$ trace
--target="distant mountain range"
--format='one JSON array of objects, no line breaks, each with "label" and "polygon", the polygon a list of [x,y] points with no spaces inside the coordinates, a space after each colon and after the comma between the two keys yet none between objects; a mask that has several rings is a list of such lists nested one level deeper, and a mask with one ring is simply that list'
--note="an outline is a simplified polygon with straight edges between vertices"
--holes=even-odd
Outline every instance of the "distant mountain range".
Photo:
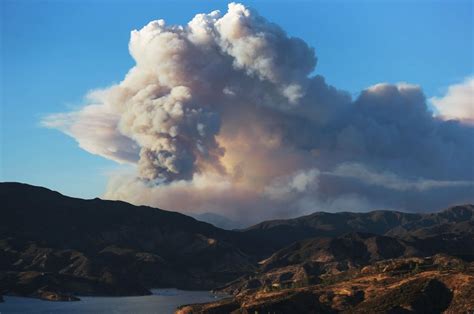
[{"label": "distant mountain range", "polygon": [[190,214],[190,216],[198,220],[202,221],[207,222],[217,227],[228,230],[239,229],[243,227],[242,223],[233,220],[221,215],[215,213],[209,212],[204,212],[206,213]]},{"label": "distant mountain range", "polygon": [[[399,263],[420,264],[424,257],[443,255],[464,267],[462,273],[470,281],[468,270],[474,259],[474,205],[456,206],[437,213],[419,214],[388,211],[328,213],[320,212],[293,219],[266,221],[245,229],[237,230],[225,230],[182,214],[144,206],[135,206],[121,201],[85,200],[68,197],[47,189],[19,183],[0,183],[0,294],[12,294],[54,300],[74,300],[76,295],[147,295],[150,288],[171,287],[186,289],[216,289],[235,296],[216,305],[183,308],[182,312],[225,313],[241,310],[250,302],[256,306],[246,309],[258,311],[268,308],[266,302],[254,303],[256,293],[269,293],[278,288],[282,300],[301,290],[313,296],[322,284],[341,282],[339,276],[350,273],[362,275],[364,268],[391,261]],[[333,307],[331,302],[317,302],[329,313],[349,310],[369,300],[366,295],[350,306]],[[431,283],[431,276],[425,283],[439,288],[439,283]],[[433,257],[428,267],[437,267]],[[279,304],[279,299],[271,298],[273,304]],[[213,306],[218,312],[208,311]],[[273,310],[278,313],[278,305]]]}]

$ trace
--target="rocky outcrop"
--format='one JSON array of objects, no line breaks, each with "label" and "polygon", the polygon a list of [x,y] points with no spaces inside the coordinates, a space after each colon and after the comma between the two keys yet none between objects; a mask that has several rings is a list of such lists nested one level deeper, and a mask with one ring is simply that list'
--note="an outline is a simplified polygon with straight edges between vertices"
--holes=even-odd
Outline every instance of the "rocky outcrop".
[{"label": "rocky outcrop", "polygon": [[80,299],[74,296],[69,294],[65,294],[61,292],[51,291],[47,290],[43,288],[43,289],[38,290],[33,296],[34,296],[40,299],[48,301],[79,301]]},{"label": "rocky outcrop", "polygon": [[177,313],[268,313],[425,313],[468,313],[474,309],[474,264],[447,256],[438,255],[433,257],[423,258],[406,258],[385,260],[360,268],[350,270],[336,274],[327,274],[320,283],[294,288],[275,286],[271,289],[244,290],[240,292],[232,298],[211,303],[185,306],[178,309]]},{"label": "rocky outcrop", "polygon": [[359,304],[349,311],[352,313],[440,313],[444,312],[449,306],[453,297],[453,293],[446,286],[443,282],[435,278],[419,278],[401,283],[401,284],[366,301]]},{"label": "rocky outcrop", "polygon": [[322,282],[325,275],[336,274],[368,265],[377,261],[402,257],[423,256],[424,254],[413,247],[407,242],[384,236],[364,233],[351,233],[339,237],[329,238],[316,238],[299,241],[287,247],[276,252],[268,258],[260,262],[259,269],[254,273],[234,281],[219,289],[221,291],[232,294],[237,294],[243,291],[265,289],[270,289],[275,286],[288,288],[305,286]]}]

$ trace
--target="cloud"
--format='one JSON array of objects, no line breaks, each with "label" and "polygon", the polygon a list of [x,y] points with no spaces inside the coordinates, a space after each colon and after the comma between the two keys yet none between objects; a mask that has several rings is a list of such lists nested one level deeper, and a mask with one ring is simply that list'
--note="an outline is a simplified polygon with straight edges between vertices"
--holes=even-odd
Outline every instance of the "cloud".
[{"label": "cloud", "polygon": [[198,14],[186,25],[168,25],[162,20],[153,21],[141,29],[132,31],[129,48],[136,64],[119,84],[89,94],[87,106],[75,112],[50,115],[42,121],[47,127],[57,128],[76,139],[83,149],[110,159],[134,165],[132,173],[111,176],[105,197],[190,213],[215,212],[250,223],[261,219],[295,216],[315,210],[367,210],[377,208],[412,210],[429,210],[460,202],[473,201],[474,160],[474,127],[455,120],[445,121],[434,117],[428,109],[424,94],[419,86],[402,83],[393,84],[383,83],[368,87],[355,100],[347,93],[327,84],[321,75],[312,75],[317,62],[315,51],[302,40],[288,35],[277,25],[269,22],[252,10],[240,4],[231,3],[225,15],[215,11],[208,14]]},{"label": "cloud", "polygon": [[317,187],[317,181],[319,174],[318,169],[309,169],[300,171],[288,177],[279,178],[273,182],[269,185],[265,187],[264,194],[271,199],[285,199],[290,195],[294,193],[299,193],[303,194],[311,188],[314,189]]},{"label": "cloud", "polygon": [[433,189],[463,186],[474,186],[474,182],[470,181],[452,181],[434,180],[420,179],[422,178],[408,179],[402,178],[393,173],[384,171],[382,172],[375,172],[360,164],[354,163],[345,163],[336,167],[334,171],[326,173],[327,174],[343,178],[352,178],[357,179],[363,183],[398,191],[407,191],[414,190],[425,191]]},{"label": "cloud", "polygon": [[53,114],[42,120],[41,123],[45,127],[57,129],[76,139],[80,147],[89,152],[115,161],[121,163],[134,163],[138,161],[138,147],[133,140],[118,131],[117,125],[121,115],[108,105],[100,103],[96,104],[92,101],[99,95],[90,94],[88,98],[93,103],[76,112]]},{"label": "cloud", "polygon": [[430,99],[436,109],[437,109],[439,117],[446,120],[453,119],[462,121],[466,123],[474,124],[474,77],[470,77],[465,79],[462,83],[451,85],[448,89],[447,93],[442,97],[434,97]]}]

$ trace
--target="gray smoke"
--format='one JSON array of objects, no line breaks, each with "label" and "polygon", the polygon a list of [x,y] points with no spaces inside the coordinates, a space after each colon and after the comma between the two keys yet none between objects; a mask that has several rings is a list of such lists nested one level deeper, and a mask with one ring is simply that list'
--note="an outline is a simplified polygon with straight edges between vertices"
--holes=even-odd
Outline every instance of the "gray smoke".
[{"label": "gray smoke", "polygon": [[[328,85],[320,75],[311,76],[317,62],[314,50],[302,40],[288,36],[282,29],[241,4],[230,3],[227,13],[214,12],[196,15],[186,26],[167,26],[163,20],[153,21],[141,29],[132,31],[129,50],[136,63],[120,84],[88,94],[88,105],[77,112],[49,115],[43,122],[46,126],[56,128],[75,138],[83,149],[113,160],[134,165],[134,170],[127,175],[119,174],[111,177],[105,197],[186,212],[218,212],[249,222],[267,218],[294,216],[314,210],[367,210],[377,208],[408,210],[432,210],[456,203],[474,201],[474,129],[462,111],[456,111],[456,115],[439,114],[435,117],[428,107],[421,87],[404,83],[376,85],[363,90],[354,101],[348,93]],[[449,91],[448,100],[434,100],[443,107],[455,98],[456,89]],[[463,108],[473,108],[472,98],[463,104]],[[472,93],[472,84],[466,88]]]}]

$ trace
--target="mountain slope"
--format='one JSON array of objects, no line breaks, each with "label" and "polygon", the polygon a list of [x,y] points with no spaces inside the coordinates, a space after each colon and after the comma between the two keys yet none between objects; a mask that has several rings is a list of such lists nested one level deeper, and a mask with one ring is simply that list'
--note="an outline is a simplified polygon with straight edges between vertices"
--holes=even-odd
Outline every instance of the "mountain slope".
[{"label": "mountain slope", "polygon": [[313,214],[292,219],[266,221],[242,230],[242,232],[248,235],[259,239],[267,244],[267,252],[274,251],[282,248],[296,241],[316,237],[334,237],[350,232],[360,232],[399,237],[406,236],[420,229],[434,227],[444,224],[458,224],[474,222],[474,205],[453,206],[441,212],[425,214],[406,213],[393,211],[375,211],[364,213],[341,212],[335,213],[317,212]]},{"label": "mountain slope", "polygon": [[379,314],[410,313],[445,313],[449,314],[466,313],[471,313],[474,308],[474,263],[470,263],[454,258],[442,255],[437,255],[432,257],[420,258],[404,258],[385,260],[363,267],[348,270],[333,274],[328,274],[322,282],[310,283],[302,287],[292,287],[280,285],[267,286],[263,288],[243,291],[234,297],[210,303],[181,306],[176,313],[181,314],[199,314],[284,313],[325,313],[329,314],[342,313],[375,313]]},{"label": "mountain slope", "polygon": [[85,200],[68,197],[47,189],[18,183],[0,183],[0,294],[9,293],[53,299],[73,299],[73,295],[127,295],[146,294],[151,287],[174,287],[188,289],[212,289],[236,280],[241,291],[256,285],[251,277],[268,278],[270,282],[286,282],[288,277],[300,284],[308,284],[310,280],[320,281],[323,275],[335,270],[341,271],[389,258],[445,253],[474,261],[474,209],[472,205],[457,206],[435,214],[414,214],[384,211],[364,213],[319,213],[293,219],[264,222],[243,230],[224,230],[181,214],[144,206],[135,206],[121,201]]},{"label": "mountain slope", "polygon": [[379,260],[402,257],[403,256],[413,256],[422,254],[408,243],[394,238],[365,233],[351,233],[339,237],[329,238],[317,238],[302,240],[274,253],[271,257],[265,260],[262,264],[264,270],[269,270],[277,267],[309,262],[329,263],[334,262],[344,262],[353,265],[364,265]]},{"label": "mountain slope", "polygon": [[[94,294],[93,282],[97,281],[105,286],[98,285],[98,294],[144,294],[145,288],[169,286],[191,289],[213,288],[253,269],[254,259],[234,245],[236,234],[223,230],[181,214],[143,206],[134,206],[120,201],[84,200],[67,197],[47,189],[16,183],[0,183],[0,197],[2,204],[0,208],[0,269],[3,273],[1,289],[6,290],[11,289],[13,280],[30,282],[33,288],[29,289],[13,285],[19,292],[26,291],[31,294],[44,285],[59,289],[64,281],[79,280],[78,289],[72,288],[68,292]],[[40,281],[32,274],[23,275],[18,272],[33,272],[48,273],[51,279]]]}]

